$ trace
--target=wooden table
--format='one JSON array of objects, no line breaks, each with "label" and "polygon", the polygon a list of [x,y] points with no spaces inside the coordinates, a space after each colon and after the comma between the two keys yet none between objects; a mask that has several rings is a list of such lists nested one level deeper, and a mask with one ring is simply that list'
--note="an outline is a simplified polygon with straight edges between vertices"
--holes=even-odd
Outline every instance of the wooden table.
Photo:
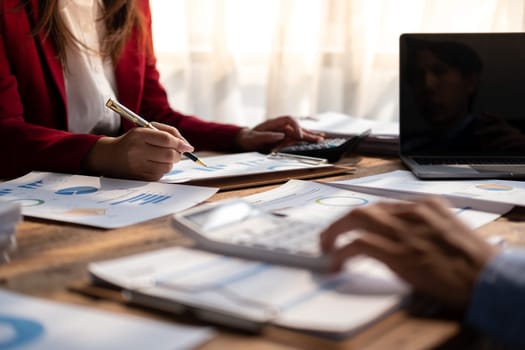
[{"label": "wooden table", "polygon": [[[198,321],[187,319],[179,316],[165,315],[124,305],[110,300],[91,298],[71,290],[70,286],[88,280],[86,266],[90,262],[177,245],[189,245],[188,241],[170,227],[168,216],[143,223],[119,229],[105,230],[35,219],[27,219],[18,226],[17,233],[18,248],[9,264],[0,265],[0,285],[10,290],[55,300],[88,305],[118,312],[141,315],[152,318],[187,324],[199,324]],[[358,334],[342,341],[334,341],[276,327],[268,327],[262,334],[252,335],[219,328],[219,335],[201,349],[261,349],[379,349],[454,349],[465,348],[465,344],[479,341],[479,338],[464,330],[457,321],[444,318],[417,317],[403,310],[391,315]],[[499,235],[516,244],[525,244],[525,210],[519,207],[498,220],[479,229],[479,233],[484,236]],[[362,158],[349,159],[359,164],[354,174],[322,179],[325,181],[366,176],[404,168],[398,159]],[[214,196],[212,200],[250,194],[270,189],[273,185],[243,190],[220,192]]]}]

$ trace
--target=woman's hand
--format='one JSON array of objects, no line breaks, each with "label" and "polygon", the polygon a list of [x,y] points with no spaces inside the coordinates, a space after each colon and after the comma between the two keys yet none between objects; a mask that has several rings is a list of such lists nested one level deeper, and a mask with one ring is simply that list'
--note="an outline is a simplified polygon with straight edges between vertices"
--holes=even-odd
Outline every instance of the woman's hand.
[{"label": "woman's hand", "polygon": [[241,149],[245,151],[268,151],[286,146],[300,141],[317,142],[324,140],[324,134],[307,130],[301,128],[296,120],[289,116],[283,116],[265,121],[251,129],[243,129],[238,135],[237,142]]},{"label": "woman's hand", "polygon": [[[466,226],[447,208],[443,201],[434,198],[415,203],[381,203],[362,208],[355,209],[334,223],[321,234],[321,245],[324,251],[333,253],[333,268],[338,270],[345,260],[357,255],[364,254],[382,261],[416,290],[436,298],[455,310],[464,311],[468,304],[472,290],[483,267],[498,251]],[[356,230],[361,233],[355,240],[345,246],[335,249],[334,243],[338,235],[351,230]]]},{"label": "woman's hand", "polygon": [[99,139],[86,158],[85,165],[88,171],[111,177],[156,181],[172,169],[173,164],[179,161],[183,152],[190,152],[194,149],[180,134],[176,128],[160,123],[151,123],[159,130],[137,127],[118,137],[103,137]]}]

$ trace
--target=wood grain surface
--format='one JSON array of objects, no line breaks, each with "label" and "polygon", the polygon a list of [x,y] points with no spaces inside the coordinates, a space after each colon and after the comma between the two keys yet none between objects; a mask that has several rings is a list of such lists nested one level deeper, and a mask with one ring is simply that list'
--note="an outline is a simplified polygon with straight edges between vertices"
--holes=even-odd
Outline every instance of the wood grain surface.
[{"label": "wood grain surface", "polygon": [[[88,305],[98,308],[185,324],[204,324],[187,317],[167,315],[126,305],[111,299],[90,297],[78,292],[74,287],[88,280],[87,267],[88,263],[176,245],[191,245],[189,241],[170,227],[168,216],[119,229],[107,230],[43,220],[26,219],[18,226],[16,235],[19,248],[11,255],[12,262],[0,266],[0,285],[5,288],[27,294],[65,302]],[[406,309],[392,314],[363,331],[348,338],[335,340],[276,327],[269,326],[260,334],[247,334],[219,327],[219,335],[201,348],[206,350],[225,349],[278,350],[291,349],[363,349],[367,350],[386,349],[473,349],[486,340],[461,327],[460,322],[438,312],[429,312],[425,307],[415,313]],[[525,244],[524,208],[515,209],[505,216],[479,229],[479,233],[484,236],[497,235],[503,236],[513,244]],[[386,159],[364,157],[344,159],[343,165],[357,167],[353,173],[323,178],[321,182],[353,178],[403,169],[399,160],[395,158]],[[212,201],[251,194],[270,189],[278,185],[267,186],[220,192],[212,197]]]}]

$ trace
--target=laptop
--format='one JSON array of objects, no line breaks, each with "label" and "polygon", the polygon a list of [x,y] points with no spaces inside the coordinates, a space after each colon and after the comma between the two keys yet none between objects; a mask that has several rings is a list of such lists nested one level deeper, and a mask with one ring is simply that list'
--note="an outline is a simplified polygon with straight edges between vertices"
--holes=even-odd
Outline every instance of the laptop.
[{"label": "laptop", "polygon": [[525,33],[420,33],[400,35],[400,157],[417,177],[424,179],[488,178],[525,179]]}]

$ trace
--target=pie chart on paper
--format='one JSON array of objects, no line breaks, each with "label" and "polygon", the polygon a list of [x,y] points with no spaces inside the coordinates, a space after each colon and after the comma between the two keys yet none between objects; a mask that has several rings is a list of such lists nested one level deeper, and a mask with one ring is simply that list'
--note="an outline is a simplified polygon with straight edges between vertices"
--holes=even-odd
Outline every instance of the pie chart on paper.
[{"label": "pie chart on paper", "polygon": [[33,320],[0,314],[0,349],[14,349],[23,347],[28,345],[44,335],[45,331],[43,325],[38,322]]},{"label": "pie chart on paper", "polygon": [[476,187],[483,190],[492,191],[509,191],[513,190],[513,187],[508,185],[498,184],[480,184],[476,186]]}]

